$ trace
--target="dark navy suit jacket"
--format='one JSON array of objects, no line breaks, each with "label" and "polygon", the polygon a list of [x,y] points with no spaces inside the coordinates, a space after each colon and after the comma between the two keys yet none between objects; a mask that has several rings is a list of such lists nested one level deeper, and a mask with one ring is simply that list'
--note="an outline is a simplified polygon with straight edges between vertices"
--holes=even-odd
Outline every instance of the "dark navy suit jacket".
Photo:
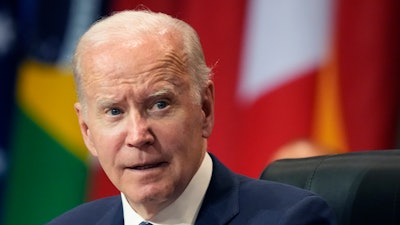
[{"label": "dark navy suit jacket", "polygon": [[[224,166],[212,155],[213,169],[212,177],[196,221],[196,225],[311,225],[331,225],[336,224],[333,213],[324,200],[314,194],[304,190],[283,184],[253,179],[240,175],[234,173]],[[48,223],[48,225],[123,225],[123,212],[122,208],[121,197],[118,195],[83,204],[67,212]]]}]

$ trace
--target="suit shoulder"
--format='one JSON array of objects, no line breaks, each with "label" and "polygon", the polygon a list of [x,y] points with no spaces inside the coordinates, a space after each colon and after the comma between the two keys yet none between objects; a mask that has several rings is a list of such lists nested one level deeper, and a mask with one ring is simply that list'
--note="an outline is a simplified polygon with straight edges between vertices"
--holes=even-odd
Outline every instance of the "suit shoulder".
[{"label": "suit shoulder", "polygon": [[335,224],[335,217],[333,212],[324,199],[316,194],[304,189],[281,183],[270,181],[252,179],[252,178],[241,177],[240,180],[239,196],[240,196],[239,204],[243,215],[252,215],[251,224],[261,224],[267,219],[276,223],[283,224],[290,224],[294,221],[306,221],[300,224]]},{"label": "suit shoulder", "polygon": [[241,196],[245,196],[247,197],[242,199],[257,199],[264,202],[280,202],[284,205],[291,205],[307,197],[316,196],[315,194],[309,191],[293,186],[281,183],[270,181],[253,179],[241,176],[240,181],[240,192]]},{"label": "suit shoulder", "polygon": [[104,198],[97,200],[93,201],[82,204],[62,214],[51,221],[46,225],[63,225],[72,224],[76,225],[85,224],[94,224],[101,219],[106,216],[115,216],[120,210],[122,218],[122,205],[120,196],[113,196],[111,197]]}]

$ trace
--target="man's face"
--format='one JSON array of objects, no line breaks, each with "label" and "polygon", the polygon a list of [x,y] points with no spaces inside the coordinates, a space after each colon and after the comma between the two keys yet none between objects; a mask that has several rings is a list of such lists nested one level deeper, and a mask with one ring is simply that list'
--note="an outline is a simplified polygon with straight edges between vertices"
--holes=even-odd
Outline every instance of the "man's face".
[{"label": "man's face", "polygon": [[85,99],[85,107],[79,103],[75,105],[85,143],[92,154],[97,156],[101,165],[112,182],[119,190],[125,194],[132,207],[139,212],[143,206],[147,211],[158,210],[159,206],[165,207],[177,198],[182,192],[200,165],[206,150],[206,138],[210,135],[213,124],[213,86],[211,82],[203,89],[201,102],[195,102],[192,96],[190,76],[185,71],[185,57],[182,53],[180,43],[172,40],[164,41],[149,38],[142,42],[121,44],[119,41],[87,51],[82,57],[82,81]]}]

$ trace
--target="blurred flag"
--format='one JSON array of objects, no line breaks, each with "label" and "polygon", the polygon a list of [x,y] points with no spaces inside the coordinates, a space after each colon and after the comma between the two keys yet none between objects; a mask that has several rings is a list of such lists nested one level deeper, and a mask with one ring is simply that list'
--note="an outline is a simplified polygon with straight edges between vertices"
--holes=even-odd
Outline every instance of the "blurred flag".
[{"label": "blurred flag", "polygon": [[[238,159],[233,166],[238,171],[243,171],[247,174],[256,177],[269,161],[273,159],[281,147],[299,139],[304,139],[317,146],[320,151],[312,154],[325,154],[350,151],[396,148],[399,113],[400,81],[398,61],[399,57],[399,2],[390,0],[378,1],[313,0],[297,1],[252,0],[247,9],[247,19],[240,74],[237,92],[239,107],[242,113],[237,119],[240,125],[234,139],[237,144]],[[300,153],[293,151],[287,157],[296,157]]]},{"label": "blurred flag", "polygon": [[[301,2],[285,0],[253,0],[249,1],[220,1],[213,3],[206,1],[193,1],[182,8],[176,16],[185,19],[198,30],[209,65],[215,66],[216,100],[216,125],[209,144],[209,150],[215,153],[231,168],[238,172],[254,177],[258,177],[263,168],[277,155],[282,147],[298,140],[305,140],[313,144],[318,151],[312,154],[322,154],[373,149],[395,148],[398,137],[400,76],[398,63],[399,59],[399,11],[399,2],[390,0],[379,1],[307,0]],[[295,150],[289,156],[294,157],[302,155]]]},{"label": "blurred flag", "polygon": [[281,146],[299,139],[310,139],[310,134],[312,130],[316,81],[316,77],[321,67],[325,62],[330,46],[334,8],[333,1],[328,0],[280,1],[260,1],[254,0],[249,2],[243,45],[243,54],[241,60],[240,77],[235,94],[240,109],[239,124],[236,140],[238,140],[237,146],[245,151],[235,166],[239,171],[244,170],[249,175],[256,177]]},{"label": "blurred flag", "polygon": [[365,1],[359,0],[353,1],[339,0],[336,23],[336,56],[339,91],[347,150],[352,151],[371,149],[381,149],[396,148],[399,140],[400,96],[400,28],[400,1],[392,0],[372,1],[374,0]]},{"label": "blurred flag", "polygon": [[26,54],[19,67],[16,88],[16,107],[12,124],[10,151],[10,167],[6,190],[3,201],[4,206],[3,219],[0,223],[5,225],[28,224],[42,224],[59,214],[83,202],[86,198],[86,190],[89,164],[87,152],[81,139],[73,104],[76,100],[73,81],[69,63],[76,43],[79,37],[93,21],[99,18],[102,8],[102,0],[63,0],[59,1],[45,0],[23,0],[18,2],[18,14],[21,42],[25,44]]},{"label": "blurred flag", "polygon": [[[10,119],[12,116],[14,85],[18,59],[17,37],[15,14],[15,10],[10,1],[2,1],[0,4],[0,65],[1,71],[0,80],[1,78],[0,87],[0,199],[3,199],[5,195],[4,190],[6,182],[6,177],[9,167],[9,141]],[[0,201],[0,219],[1,221],[4,205]]]}]

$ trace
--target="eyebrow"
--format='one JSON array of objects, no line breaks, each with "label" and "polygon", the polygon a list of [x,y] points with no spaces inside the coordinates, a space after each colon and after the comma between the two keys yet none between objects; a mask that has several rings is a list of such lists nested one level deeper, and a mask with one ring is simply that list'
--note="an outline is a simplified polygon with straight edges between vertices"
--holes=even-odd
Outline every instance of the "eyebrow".
[{"label": "eyebrow", "polygon": [[96,103],[96,108],[100,109],[107,108],[116,104],[116,102],[112,100],[106,99],[99,99]]},{"label": "eyebrow", "polygon": [[167,88],[163,88],[163,89],[149,95],[150,98],[151,96],[151,98],[165,95],[172,92],[171,91],[168,87],[168,90]]},{"label": "eyebrow", "polygon": [[149,94],[148,97],[149,98],[156,98],[162,96],[173,94],[177,93],[176,92],[175,89],[169,86],[170,85],[165,85],[167,86],[164,86],[160,89],[155,92]]}]

